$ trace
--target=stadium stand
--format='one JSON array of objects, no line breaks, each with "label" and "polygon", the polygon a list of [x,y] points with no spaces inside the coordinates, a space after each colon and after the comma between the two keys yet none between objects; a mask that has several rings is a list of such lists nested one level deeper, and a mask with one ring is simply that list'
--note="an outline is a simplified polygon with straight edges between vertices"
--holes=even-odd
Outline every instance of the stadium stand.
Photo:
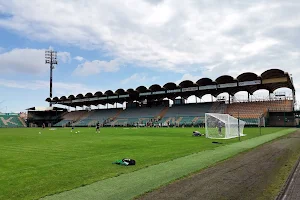
[{"label": "stadium stand", "polygon": [[[55,124],[62,120],[62,116],[67,113],[67,109],[62,108],[58,107],[33,107],[26,109],[27,111],[27,118],[26,122],[28,127],[39,127],[43,126],[44,123],[46,127],[50,127],[54,124]],[[21,117],[22,117],[21,113],[20,116]]]},{"label": "stadium stand", "polygon": [[158,107],[154,107],[148,108],[150,107],[136,108],[129,108],[124,110],[118,117],[119,118],[152,118],[156,116],[162,111],[164,107],[156,106]]},{"label": "stadium stand", "polygon": [[273,100],[271,101],[262,101],[250,102],[232,103],[227,105],[227,109],[226,113],[231,115],[235,117],[238,117],[246,122],[247,125],[254,125],[258,124],[258,119],[261,115],[266,116],[267,112],[270,111],[276,111],[289,112],[293,111],[293,101],[289,100]]},{"label": "stadium stand", "polygon": [[156,119],[156,118],[162,114],[165,109],[165,107],[161,106],[155,106],[153,107],[144,107],[132,108],[128,108],[124,110],[117,116],[115,120],[109,123],[108,125],[115,126],[123,126],[128,124],[129,125],[133,126],[137,124],[145,125],[152,120]]},{"label": "stadium stand", "polygon": [[[173,126],[175,125],[179,126],[184,125],[198,125],[204,122],[205,113],[210,112],[214,103],[197,103],[199,104],[194,104],[174,105],[169,108],[164,116],[158,123],[161,123],[163,127],[164,126],[169,125]],[[216,106],[217,109],[220,106]]]},{"label": "stadium stand", "polygon": [[13,128],[22,127],[26,127],[26,125],[24,121],[18,116],[20,115],[0,115],[0,127],[3,128]]},{"label": "stadium stand", "polygon": [[98,122],[103,125],[115,119],[122,111],[122,109],[99,109],[97,110],[93,110],[89,112],[78,120],[75,124],[74,122],[74,126],[95,126]]},{"label": "stadium stand", "polygon": [[54,126],[58,127],[65,126],[68,124],[72,124],[77,121],[86,116],[89,113],[86,111],[72,111],[67,113],[62,116],[63,120],[55,124]]},{"label": "stadium stand", "polygon": [[209,111],[211,113],[221,113],[221,114],[225,113],[225,111],[227,107],[227,104],[226,106],[225,101],[217,101],[213,103]]},{"label": "stadium stand", "polygon": [[[294,107],[295,99],[295,88],[290,74],[279,69],[270,69],[259,75],[252,72],[245,72],[236,77],[225,75],[220,76],[214,80],[204,77],[195,82],[189,80],[185,80],[178,84],[171,82],[162,85],[154,84],[150,87],[140,86],[135,89],[119,89],[115,91],[109,90],[105,92],[98,91],[94,93],[81,94],[50,98],[50,97],[45,100],[53,105],[61,105],[70,107],[81,107],[95,105],[113,105],[116,103],[126,103],[126,109],[121,108],[73,111],[69,113],[66,108],[56,107],[33,107],[28,109],[28,118],[24,118],[28,126],[33,127],[40,126],[45,123],[49,126],[53,125],[58,127],[65,126],[93,126],[98,122],[104,126],[131,126],[142,125],[174,126],[195,125],[203,126],[205,119],[205,113],[223,113],[238,117],[245,121],[247,125],[259,125],[259,117],[263,116],[263,121],[275,126],[287,125],[291,126],[296,123]],[[13,126],[15,127],[26,126],[24,120],[16,116],[0,115],[0,127],[6,127]],[[207,93],[218,100],[215,102],[186,104],[188,98],[194,95],[202,100]],[[250,100],[250,96],[256,91],[263,89],[269,92],[268,98],[261,101],[254,101]],[[237,102],[235,98],[235,94],[240,91],[246,91],[248,94],[248,101],[242,102]],[[276,94],[276,90],[283,87],[291,89],[292,95],[287,97],[284,93]],[[220,95],[226,92],[229,96],[228,100]],[[171,100],[173,101],[173,105],[170,105]]]},{"label": "stadium stand", "polygon": [[55,121],[61,117],[60,115],[54,115],[50,112],[28,112],[28,116],[27,117],[29,121],[33,120],[38,121]]},{"label": "stadium stand", "polygon": [[[138,123],[140,126],[144,126],[150,123],[155,125],[166,126],[168,125],[173,126],[184,126],[199,125],[203,126],[205,113],[225,113],[241,119],[245,121],[247,125],[258,125],[259,117],[263,115],[266,117],[268,111],[279,112],[291,112],[293,109],[293,101],[289,100],[269,100],[271,101],[239,102],[228,104],[224,102],[195,103],[191,104],[173,105],[170,107],[157,106],[151,107],[144,107],[121,109],[101,109],[89,111],[74,111],[63,115],[63,120],[54,125],[57,126],[64,126],[68,124],[75,126],[94,126],[98,122],[103,125],[112,126],[136,126]],[[276,124],[282,124],[281,122]]]},{"label": "stadium stand", "polygon": [[[126,109],[122,111],[115,116],[96,117],[103,122],[103,124],[112,126],[119,125],[133,125],[139,123],[147,123],[159,125],[173,124],[178,125],[203,125],[204,117],[204,113],[224,113],[239,117],[247,122],[247,125],[256,125],[260,116],[268,117],[270,112],[290,112],[293,117],[293,107],[295,100],[295,88],[290,74],[279,69],[269,69],[260,74],[249,72],[242,73],[236,77],[225,75],[220,76],[214,80],[204,77],[195,82],[188,80],[184,80],[178,84],[171,82],[166,83],[163,85],[154,84],[149,87],[144,86],[140,86],[135,89],[130,88],[126,90],[121,88],[115,91],[109,90],[104,92],[98,91],[95,93],[80,94],[60,97],[47,98],[46,101],[54,105],[57,104],[74,107],[80,107],[94,105],[112,105],[116,103],[126,103]],[[61,125],[73,123],[79,126],[85,126],[93,123],[89,113],[86,111],[82,115],[77,112],[72,113],[63,117],[63,120],[56,125]],[[200,98],[207,94],[209,94],[213,97],[217,98],[217,102],[208,103],[186,104],[187,98],[193,95]],[[254,102],[250,100],[254,92],[263,89],[269,92],[269,96],[262,101]],[[288,88],[292,91],[291,102],[285,94],[275,95],[273,96],[283,98],[286,100],[274,100],[272,96],[278,88]],[[246,91],[248,96],[248,102],[236,102],[235,94],[241,91]],[[229,96],[228,101],[223,98],[219,98],[222,93],[227,93]],[[172,100],[174,104],[170,107],[169,100]],[[159,111],[156,106],[163,106]],[[295,121],[294,117],[289,121]],[[108,120],[103,120],[107,117]]]}]

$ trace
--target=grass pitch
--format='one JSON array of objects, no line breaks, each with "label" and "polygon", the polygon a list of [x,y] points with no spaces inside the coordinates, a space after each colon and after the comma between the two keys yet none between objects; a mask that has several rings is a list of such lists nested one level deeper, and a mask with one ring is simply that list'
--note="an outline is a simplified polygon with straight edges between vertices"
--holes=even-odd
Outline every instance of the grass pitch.
[{"label": "grass pitch", "polygon": [[[63,128],[52,131],[48,129],[42,130],[37,128],[33,129],[0,129],[0,199],[37,199],[44,196],[68,190],[122,174],[137,170],[152,165],[168,161],[180,157],[205,150],[212,149],[220,145],[212,144],[212,140],[201,137],[192,137],[192,132],[196,128],[142,128],[138,129],[108,128],[102,128],[100,134],[96,134],[94,128],[86,128],[76,129],[71,133],[69,128]],[[125,157],[132,158],[137,161],[137,166],[124,167],[111,164],[115,160],[120,159]],[[241,138],[244,140],[259,136],[259,130],[256,128],[245,128],[244,133],[248,135]],[[273,133],[282,130],[282,128],[263,128],[262,135]],[[238,142],[238,138],[229,140],[220,140],[224,144]],[[79,130],[81,133],[74,133]]]}]

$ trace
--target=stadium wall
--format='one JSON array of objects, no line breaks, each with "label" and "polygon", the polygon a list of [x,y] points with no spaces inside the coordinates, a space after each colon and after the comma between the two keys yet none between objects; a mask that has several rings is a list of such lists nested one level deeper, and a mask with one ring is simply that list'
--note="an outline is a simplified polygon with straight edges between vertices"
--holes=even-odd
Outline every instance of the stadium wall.
[{"label": "stadium wall", "polygon": [[294,112],[270,112],[268,113],[267,122],[267,126],[278,127],[293,127],[297,126],[297,123]]},{"label": "stadium wall", "polygon": [[20,116],[20,114],[16,113],[1,113],[0,116],[0,128],[15,128],[26,127],[26,125],[24,121]]}]

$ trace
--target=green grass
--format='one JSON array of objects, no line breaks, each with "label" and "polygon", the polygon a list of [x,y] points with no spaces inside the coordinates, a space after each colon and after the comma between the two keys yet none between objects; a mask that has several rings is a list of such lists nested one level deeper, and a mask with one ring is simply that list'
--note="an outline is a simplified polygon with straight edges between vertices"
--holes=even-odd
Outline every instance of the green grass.
[{"label": "green grass", "polygon": [[[84,128],[75,130],[80,130],[80,134],[71,133],[69,129],[59,129],[55,131],[45,130],[38,134],[41,129],[31,129],[0,129],[0,199],[36,199],[48,195],[90,184],[94,182],[127,173],[156,164],[164,162],[205,150],[213,149],[221,145],[211,144],[212,140],[200,137],[196,138],[191,136],[193,128],[163,128],[159,129],[155,128],[128,129],[118,128],[105,128],[101,130],[101,134],[96,134],[94,129]],[[134,158],[137,162],[137,166],[127,167],[123,167],[111,164],[115,160],[120,159],[125,157]],[[259,132],[257,128],[245,128],[244,133],[248,135],[241,138],[244,140],[259,136]],[[262,133],[263,135],[273,133],[282,130],[282,128],[264,128]],[[229,140],[221,140],[222,144],[227,144],[239,141],[237,138]]]},{"label": "green grass", "polygon": [[[216,164],[218,162],[231,157],[239,153],[247,151],[260,145],[295,131],[295,129],[287,129],[285,130],[279,131],[273,134],[267,134],[260,137],[257,137],[246,140],[217,147],[213,149],[192,154],[166,162],[155,165],[136,171],[96,182],[95,183],[51,196],[46,197],[45,200],[62,200],[85,199],[92,199],[119,200],[121,196],[124,200],[133,198],[179,179],[203,169]],[[131,184],[125,184],[129,182]]]}]

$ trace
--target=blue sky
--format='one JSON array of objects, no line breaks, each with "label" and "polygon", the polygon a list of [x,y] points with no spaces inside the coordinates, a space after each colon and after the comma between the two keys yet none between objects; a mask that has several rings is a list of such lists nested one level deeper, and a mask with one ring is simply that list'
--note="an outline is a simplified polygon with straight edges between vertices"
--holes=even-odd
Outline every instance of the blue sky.
[{"label": "blue sky", "polygon": [[119,0],[105,1],[92,0],[88,1],[78,1],[54,0],[50,2],[45,0],[32,1],[22,0],[0,1],[0,112],[19,112],[33,106],[48,106],[45,100],[49,95],[49,66],[44,63],[44,50],[52,48],[58,52],[59,64],[54,71],[54,80],[53,95],[57,96],[100,91],[135,88],[141,85],[149,86],[155,83],[163,85],[168,82],[178,82],[188,79],[195,81],[203,77],[208,77],[214,79],[221,75],[229,74],[235,77],[243,72],[250,71],[259,74],[270,68],[278,68],[293,74],[296,89],[300,89],[300,82],[297,77],[300,76],[300,45],[299,1],[269,1],[265,3],[258,1],[228,1],[221,3],[217,1],[208,1],[134,0],[123,1]]}]

